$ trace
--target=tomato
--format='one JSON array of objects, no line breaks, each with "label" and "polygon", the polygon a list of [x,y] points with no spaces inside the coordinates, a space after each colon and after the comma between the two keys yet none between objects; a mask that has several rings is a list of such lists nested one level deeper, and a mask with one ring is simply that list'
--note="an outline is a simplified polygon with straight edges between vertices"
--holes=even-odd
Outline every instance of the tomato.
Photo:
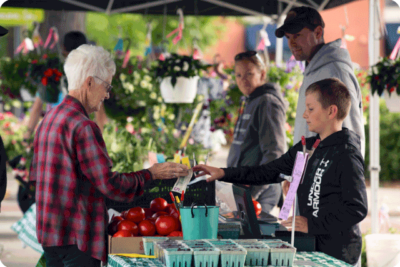
[{"label": "tomato", "polygon": [[177,209],[176,209],[174,204],[172,203],[173,204],[168,204],[166,209],[164,211],[168,213],[169,214],[171,214],[173,212],[177,212]]},{"label": "tomato", "polygon": [[112,236],[115,237],[134,237],[133,233],[131,231],[125,230],[121,230],[117,232]]},{"label": "tomato", "polygon": [[179,218],[176,218],[174,217],[176,224],[175,232],[176,231],[181,231],[182,230],[181,226],[181,222],[180,222]]},{"label": "tomato", "polygon": [[127,210],[125,212],[124,210],[121,214],[121,217],[125,219],[126,219],[126,215],[127,217],[128,210]]},{"label": "tomato", "polygon": [[145,217],[146,219],[151,217],[154,213],[150,208],[143,208],[145,212]]},{"label": "tomato", "polygon": [[174,211],[169,214],[169,215],[177,219],[179,219],[179,215],[177,211]]},{"label": "tomato", "polygon": [[108,226],[108,234],[112,236],[113,235],[118,231],[118,224],[121,222],[118,220],[113,220],[115,221],[111,221],[111,222]]},{"label": "tomato", "polygon": [[171,232],[168,236],[178,236],[182,237],[183,235],[184,234],[180,231],[175,231]]},{"label": "tomato", "polygon": [[125,230],[130,231],[136,236],[138,235],[139,231],[138,226],[133,222],[128,220],[124,220],[119,223],[117,229],[119,230],[117,231]]},{"label": "tomato", "polygon": [[149,220],[145,220],[139,223],[139,230],[141,235],[144,236],[154,236],[156,232],[156,228],[154,224]]},{"label": "tomato", "polygon": [[136,207],[129,209],[127,213],[126,219],[135,223],[139,223],[145,219],[145,212],[143,208],[139,207]]},{"label": "tomato", "polygon": [[262,211],[262,207],[260,203],[258,201],[254,200],[253,199],[253,203],[256,215],[258,216],[261,212]]},{"label": "tomato", "polygon": [[162,211],[164,211],[167,207],[168,204],[166,200],[162,198],[157,198],[153,200],[152,200],[150,204],[150,209],[155,212]]},{"label": "tomato", "polygon": [[168,215],[168,213],[161,211],[154,213],[151,218],[158,218],[160,216],[164,215]]},{"label": "tomato", "polygon": [[167,215],[163,215],[159,217],[158,217],[156,221],[156,229],[159,234],[165,236],[169,234],[175,230],[177,226],[176,225],[176,219],[171,216]]},{"label": "tomato", "polygon": [[120,216],[114,216],[111,218],[111,222],[116,221],[120,221],[124,220],[124,218]]}]

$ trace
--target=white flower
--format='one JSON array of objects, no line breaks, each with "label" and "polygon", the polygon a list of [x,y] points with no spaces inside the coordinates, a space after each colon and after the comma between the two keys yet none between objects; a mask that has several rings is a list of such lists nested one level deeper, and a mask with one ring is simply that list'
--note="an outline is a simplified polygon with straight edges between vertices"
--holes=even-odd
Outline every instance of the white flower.
[{"label": "white flower", "polygon": [[145,73],[149,73],[149,71],[145,68],[141,70]]},{"label": "white flower", "polygon": [[134,91],[134,86],[133,85],[129,83],[128,89],[132,94]]},{"label": "white flower", "polygon": [[153,115],[153,118],[156,120],[160,119],[160,114],[157,112],[156,111]]},{"label": "white flower", "polygon": [[123,83],[126,79],[126,75],[122,73],[120,75],[120,79]]},{"label": "white flower", "polygon": [[174,62],[177,64],[181,63],[180,62],[180,60],[178,59]]},{"label": "white flower", "polygon": [[175,66],[174,69],[174,71],[178,72],[182,70],[181,69],[179,66]]},{"label": "white flower", "polygon": [[151,100],[152,99],[156,99],[157,98],[157,94],[154,92],[153,91],[150,95]]},{"label": "white flower", "polygon": [[127,117],[127,122],[132,122],[133,121],[133,117]]},{"label": "white flower", "polygon": [[144,115],[141,120],[142,122],[146,122],[146,117]]},{"label": "white flower", "polygon": [[153,79],[148,75],[145,75],[144,78],[144,79],[149,82]]},{"label": "white flower", "polygon": [[139,79],[135,79],[134,84],[135,85],[139,85]]},{"label": "white flower", "polygon": [[138,101],[138,105],[141,106],[146,106],[146,102],[144,101]]},{"label": "white flower", "polygon": [[173,114],[169,114],[168,117],[169,120],[174,120],[175,119],[175,115]]},{"label": "white flower", "polygon": [[161,103],[163,99],[161,98],[163,97],[158,97],[157,101]]},{"label": "white flower", "polygon": [[136,71],[134,71],[133,74],[135,80],[136,80],[140,79],[140,74]]},{"label": "white flower", "polygon": [[183,71],[188,71],[189,67],[189,64],[185,61],[183,64],[183,69],[182,67]]},{"label": "white flower", "polygon": [[183,131],[187,129],[188,128],[184,125],[182,125],[181,127],[181,131],[182,129]]},{"label": "white flower", "polygon": [[203,101],[204,100],[204,96],[203,95],[199,95],[197,96],[198,100],[199,101]]},{"label": "white flower", "polygon": [[16,108],[20,108],[21,106],[21,102],[17,100],[13,100],[12,102],[12,106]]},{"label": "white flower", "polygon": [[148,82],[146,80],[142,80],[140,83],[140,86],[143,88],[147,88]]}]

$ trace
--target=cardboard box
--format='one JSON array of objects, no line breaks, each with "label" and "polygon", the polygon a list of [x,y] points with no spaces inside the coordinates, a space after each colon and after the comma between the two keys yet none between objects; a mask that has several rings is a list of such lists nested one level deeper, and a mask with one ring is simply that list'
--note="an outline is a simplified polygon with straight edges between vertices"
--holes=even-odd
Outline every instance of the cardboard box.
[{"label": "cardboard box", "polygon": [[[145,254],[144,249],[143,241],[142,237],[119,237],[115,238],[111,236],[109,236],[108,245],[108,253],[110,254],[121,253],[132,253]],[[178,240],[182,240],[184,238],[182,237],[167,237],[170,239]]]}]

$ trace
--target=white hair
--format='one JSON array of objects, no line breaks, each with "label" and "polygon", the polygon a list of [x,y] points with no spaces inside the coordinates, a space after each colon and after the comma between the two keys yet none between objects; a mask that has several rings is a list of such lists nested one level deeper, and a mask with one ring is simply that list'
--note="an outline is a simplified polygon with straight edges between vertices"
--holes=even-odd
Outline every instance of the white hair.
[{"label": "white hair", "polygon": [[81,88],[88,76],[98,76],[100,79],[105,80],[111,76],[115,75],[116,70],[116,66],[114,61],[111,56],[111,54],[102,47],[84,44],[73,50],[69,54],[64,65],[64,70],[67,78],[68,84],[68,91],[69,91]]}]

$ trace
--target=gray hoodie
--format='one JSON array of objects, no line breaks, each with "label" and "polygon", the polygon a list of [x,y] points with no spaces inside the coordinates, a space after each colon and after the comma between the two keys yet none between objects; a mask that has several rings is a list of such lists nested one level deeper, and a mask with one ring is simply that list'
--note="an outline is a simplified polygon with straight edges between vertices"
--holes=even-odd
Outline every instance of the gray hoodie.
[{"label": "gray hoodie", "polygon": [[315,133],[309,132],[306,120],[302,117],[305,110],[305,92],[309,85],[320,80],[328,78],[337,78],[345,84],[349,90],[351,97],[351,108],[349,114],[344,121],[343,126],[355,132],[361,138],[361,152],[364,158],[365,152],[365,135],[363,121],[362,96],[360,88],[354,72],[351,59],[348,50],[341,48],[341,39],[325,44],[314,56],[304,71],[304,77],[302,85],[299,90],[299,94],[294,131],[294,145],[301,140],[301,136],[310,137],[315,135]]}]

